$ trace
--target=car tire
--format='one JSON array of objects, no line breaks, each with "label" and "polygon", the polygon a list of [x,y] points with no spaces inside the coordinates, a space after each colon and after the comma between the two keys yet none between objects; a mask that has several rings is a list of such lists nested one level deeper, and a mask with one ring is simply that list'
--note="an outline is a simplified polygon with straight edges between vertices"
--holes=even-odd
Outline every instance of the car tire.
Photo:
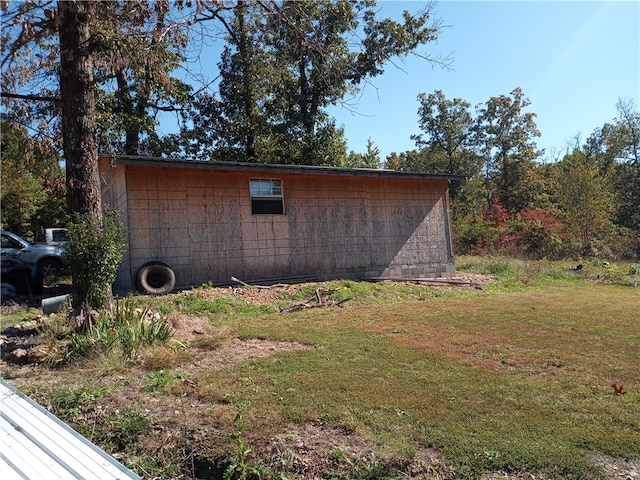
[{"label": "car tire", "polygon": [[60,272],[62,267],[61,263],[57,260],[53,258],[47,258],[42,260],[38,264],[37,275],[45,278],[51,276],[57,276]]},{"label": "car tire", "polygon": [[175,288],[175,274],[169,266],[159,261],[153,261],[147,263],[140,267],[136,273],[135,280],[136,289],[139,293],[155,295],[162,295],[170,293]]}]

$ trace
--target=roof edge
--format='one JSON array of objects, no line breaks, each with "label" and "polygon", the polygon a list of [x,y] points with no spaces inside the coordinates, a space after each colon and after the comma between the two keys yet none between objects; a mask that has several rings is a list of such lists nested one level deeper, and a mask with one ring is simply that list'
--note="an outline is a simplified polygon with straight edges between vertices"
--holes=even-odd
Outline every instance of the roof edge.
[{"label": "roof edge", "polygon": [[233,171],[275,173],[295,173],[311,175],[322,175],[368,177],[404,178],[412,178],[455,181],[462,181],[470,178],[465,175],[441,174],[435,174],[420,172],[406,172],[393,170],[320,166],[273,164],[192,160],[156,157],[99,154],[99,158],[105,158],[120,165],[131,166],[141,166],[167,168],[184,168],[203,169],[219,171]]}]

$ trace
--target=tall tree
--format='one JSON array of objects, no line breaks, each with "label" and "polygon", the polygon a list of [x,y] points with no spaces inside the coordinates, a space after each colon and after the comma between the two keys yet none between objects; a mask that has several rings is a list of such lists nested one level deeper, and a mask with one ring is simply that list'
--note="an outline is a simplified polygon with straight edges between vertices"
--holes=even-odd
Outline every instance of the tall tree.
[{"label": "tall tree", "polygon": [[[382,73],[384,65],[395,57],[409,55],[419,47],[437,38],[438,23],[430,23],[430,5],[420,14],[413,16],[405,12],[402,22],[376,18],[375,3],[371,0],[348,1],[344,0],[274,2],[272,15],[255,14],[264,4],[238,3],[234,19],[226,22],[229,28],[229,48],[225,51],[221,67],[220,100],[210,96],[207,100],[218,105],[205,107],[197,118],[196,126],[217,125],[219,135],[217,142],[225,158],[227,149],[244,155],[244,160],[253,158],[261,162],[327,165],[343,165],[346,160],[346,145],[343,132],[327,114],[327,107],[342,101],[347,94],[356,92],[363,82]],[[255,146],[247,151],[246,144]]]},{"label": "tall tree", "polygon": [[600,173],[610,179],[616,199],[617,210],[616,215],[616,222],[619,226],[640,232],[640,114],[631,100],[619,99],[616,105],[618,114],[613,122],[604,124],[601,128],[596,129],[587,140],[585,147],[596,159]]},{"label": "tall tree", "polygon": [[617,153],[617,157],[623,163],[630,164],[640,174],[640,112],[636,110],[636,107],[633,101],[628,99],[619,99],[616,105],[618,116],[615,123],[617,128],[610,133],[608,139],[612,149]]},{"label": "tall tree", "polygon": [[205,155],[216,160],[265,162],[265,152],[263,147],[264,137],[268,131],[265,113],[259,106],[267,94],[271,76],[267,53],[261,46],[265,19],[260,4],[239,0],[231,11],[232,15],[225,20],[227,44],[223,50],[220,62],[218,66],[220,71],[219,96],[215,96],[205,92],[199,96],[196,106],[196,113],[192,118],[194,129],[190,134],[198,139],[196,148],[200,149],[199,155]]},{"label": "tall tree", "polygon": [[102,212],[102,207],[98,166],[98,154],[96,128],[95,86],[94,77],[95,40],[92,39],[91,25],[96,19],[96,1],[64,1],[58,0],[60,52],[60,96],[62,108],[62,130],[67,176],[67,198],[69,211],[90,215],[100,219]]},{"label": "tall tree", "polygon": [[64,225],[66,221],[66,199],[64,185],[64,171],[60,166],[58,153],[47,139],[40,139],[29,136],[26,128],[18,126],[4,119],[1,124],[0,149],[2,174],[1,179],[0,222],[4,228],[30,239],[38,227]]},{"label": "tall tree", "polygon": [[375,145],[370,137],[367,142],[367,146],[366,153],[362,154],[351,151],[347,157],[347,161],[346,166],[352,168],[360,168],[377,169],[381,167],[380,150]]},{"label": "tall tree", "polygon": [[607,152],[608,156],[614,156],[617,162],[613,180],[618,203],[617,222],[621,226],[640,232],[640,113],[631,100],[619,99],[616,105],[618,115],[612,128],[608,129],[606,137]]},{"label": "tall tree", "polygon": [[[151,101],[178,92],[183,100],[187,90],[168,81],[167,73],[174,69],[181,58],[175,51],[187,39],[182,33],[196,22],[215,19],[218,12],[227,7],[214,0],[199,0],[171,4],[165,0],[154,1],[144,0],[102,2],[75,0],[55,2],[40,0],[31,2],[2,2],[2,85],[3,109],[12,119],[29,121],[34,102],[53,106],[50,111],[63,117],[60,123],[53,122],[50,129],[53,134],[61,132],[67,175],[69,211],[99,216],[101,210],[97,169],[98,127],[110,129],[116,136],[116,146],[122,137],[123,150],[131,154],[138,148],[141,132],[152,132],[154,124],[149,113],[159,108]],[[96,98],[115,115],[97,116]],[[170,11],[183,14],[172,20],[166,16]],[[116,86],[110,91],[112,80]]]},{"label": "tall tree", "polygon": [[[418,111],[420,128],[424,133],[410,137],[416,142],[416,146],[421,149],[425,164],[423,168],[426,172],[465,175],[470,178],[480,174],[483,164],[482,157],[476,153],[474,142],[474,126],[475,122],[469,110],[471,105],[461,98],[447,99],[441,90],[437,90],[429,95],[422,93],[417,97],[420,104]],[[450,192],[453,202],[457,200],[458,194],[464,186],[455,182],[451,187]],[[465,196],[465,204],[473,200],[469,196],[471,189],[467,189]],[[475,194],[478,190],[474,189]]]},{"label": "tall tree", "polygon": [[447,99],[440,89],[428,95],[423,93],[419,94],[418,99],[420,106],[418,110],[419,119],[418,124],[424,134],[415,135],[411,137],[415,141],[418,148],[429,148],[431,156],[440,153],[439,157],[444,160],[444,163],[430,162],[429,169],[435,173],[460,174],[474,175],[481,165],[471,163],[476,160],[475,155],[469,154],[472,149],[474,119],[469,111],[471,104],[457,97],[452,100]]},{"label": "tall tree", "polygon": [[478,110],[477,141],[486,162],[486,175],[488,190],[488,203],[495,194],[509,212],[515,213],[532,204],[537,194],[537,189],[532,177],[535,161],[544,151],[538,150],[534,138],[541,135],[535,123],[535,113],[522,111],[532,103],[524,95],[520,88],[515,88],[509,96],[503,95],[491,98]]},{"label": "tall tree", "polygon": [[[352,2],[344,0],[334,1],[284,1],[282,9],[293,22],[273,24],[270,29],[275,50],[275,62],[288,68],[280,70],[281,77],[271,103],[271,107],[281,112],[283,123],[296,127],[302,140],[302,163],[323,164],[328,160],[322,149],[324,144],[317,139],[331,138],[335,128],[326,115],[325,108],[342,100],[348,92],[355,93],[361,83],[382,73],[385,66],[391,59],[409,55],[419,47],[436,39],[439,31],[437,23],[430,22],[431,4],[415,17],[405,10],[402,22],[377,18],[374,1],[368,0]],[[355,34],[360,27],[365,35],[359,43]]]},{"label": "tall tree", "polygon": [[[156,117],[159,112],[180,112],[188,107],[191,88],[184,81],[175,77],[174,72],[186,59],[188,34],[178,27],[177,8],[171,9],[167,2],[152,3],[126,2],[108,2],[100,11],[100,23],[113,24],[113,31],[101,34],[96,59],[96,81],[100,88],[97,92],[101,148],[129,155],[152,154],[161,154],[161,142],[156,130],[158,123]],[[105,29],[99,24],[98,29]]]},{"label": "tall tree", "polygon": [[599,234],[608,230],[612,223],[612,215],[614,208],[613,196],[610,187],[610,182],[598,169],[596,158],[587,150],[576,147],[571,153],[567,154],[557,166],[556,190],[555,195],[558,200],[558,206],[570,233],[574,238],[579,239],[583,253],[590,254],[595,240]]}]

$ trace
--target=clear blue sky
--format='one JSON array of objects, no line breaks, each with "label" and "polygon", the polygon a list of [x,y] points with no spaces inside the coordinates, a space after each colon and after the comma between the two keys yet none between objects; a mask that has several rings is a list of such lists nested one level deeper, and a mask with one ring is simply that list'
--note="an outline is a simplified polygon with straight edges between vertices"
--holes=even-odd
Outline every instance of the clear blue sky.
[{"label": "clear blue sky", "polygon": [[[433,67],[417,57],[396,62],[401,69],[388,65],[383,76],[374,78],[357,99],[357,113],[338,107],[329,111],[344,128],[349,150],[364,153],[369,137],[380,150],[382,160],[390,153],[413,149],[415,145],[410,136],[418,133],[418,94],[442,90],[447,98],[461,98],[471,103],[472,108],[494,96],[507,95],[518,86],[532,102],[526,111],[537,113],[537,125],[543,135],[537,139],[538,146],[546,149],[548,158],[552,152],[563,153],[577,133],[584,140],[597,128],[617,117],[615,105],[619,97],[635,100],[636,108],[640,108],[640,2],[634,0],[600,2],[556,1],[442,1],[436,4],[434,12],[444,25],[438,42],[424,47],[424,53],[443,56],[452,55],[451,71]],[[424,1],[379,1],[380,16],[399,18],[403,9],[414,13],[423,7]]]}]

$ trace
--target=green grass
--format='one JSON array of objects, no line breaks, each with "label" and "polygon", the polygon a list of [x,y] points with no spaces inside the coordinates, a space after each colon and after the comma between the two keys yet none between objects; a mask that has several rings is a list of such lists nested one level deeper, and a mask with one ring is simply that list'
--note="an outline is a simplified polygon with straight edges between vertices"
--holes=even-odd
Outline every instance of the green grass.
[{"label": "green grass", "polygon": [[[631,266],[585,261],[581,270],[570,270],[577,262],[537,262],[467,257],[458,260],[458,270],[495,275],[499,280],[481,290],[452,287],[439,289],[408,283],[323,282],[285,293],[268,306],[251,304],[239,295],[207,300],[197,293],[156,298],[134,297],[131,302],[147,302],[154,311],[173,311],[209,318],[212,324],[226,328],[222,337],[196,338],[184,353],[162,349],[144,354],[144,371],[135,373],[141,383],[127,410],[97,430],[99,439],[116,438],[116,444],[105,444],[110,448],[124,449],[150,472],[162,477],[162,465],[175,474],[179,462],[162,450],[163,458],[156,462],[126,438],[141,439],[152,427],[142,413],[149,398],[169,398],[174,406],[196,399],[206,411],[219,412],[220,431],[209,438],[221,438],[218,448],[230,439],[220,433],[237,431],[229,410],[241,411],[245,433],[251,438],[279,433],[304,424],[339,426],[379,442],[382,451],[410,456],[422,447],[438,448],[464,478],[477,478],[484,472],[498,470],[540,473],[544,478],[603,479],[589,459],[592,452],[628,459],[640,459],[640,290],[629,283]],[[286,351],[218,370],[200,368],[189,374],[187,385],[179,362],[190,362],[189,350],[212,344],[205,355],[215,355],[222,343],[233,337],[297,341],[315,348]],[[50,402],[81,419],[83,397],[93,395],[90,404],[99,403],[106,391],[98,383],[85,387],[86,378],[72,378],[73,367],[69,367],[69,387],[52,392]],[[318,288],[336,302],[351,299],[337,306],[286,313],[277,310],[312,296]],[[354,465],[353,478],[382,478],[383,467],[375,462]],[[617,396],[610,384],[623,385],[626,394]]]},{"label": "green grass", "polygon": [[[238,335],[292,339],[318,346],[315,350],[280,354],[276,359],[255,360],[229,371],[212,374],[207,379],[234,401],[251,405],[245,416],[251,415],[254,429],[323,420],[347,426],[401,452],[412,452],[419,444],[442,448],[448,459],[472,475],[490,469],[532,469],[567,475],[574,478],[596,478],[588,458],[589,450],[627,458],[640,458],[640,327],[637,316],[640,291],[624,287],[576,284],[457,299],[434,299],[381,306],[306,312],[239,322]],[[626,395],[615,396],[610,383],[625,384]]]}]

